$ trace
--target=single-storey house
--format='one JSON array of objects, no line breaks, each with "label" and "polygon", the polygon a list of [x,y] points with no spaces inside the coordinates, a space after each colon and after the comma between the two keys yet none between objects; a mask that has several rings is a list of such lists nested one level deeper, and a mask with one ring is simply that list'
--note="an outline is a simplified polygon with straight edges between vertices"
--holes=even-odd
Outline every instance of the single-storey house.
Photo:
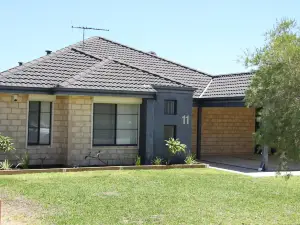
[{"label": "single-storey house", "polygon": [[[93,37],[83,41],[54,52],[49,51],[42,57],[26,63],[20,63],[15,67],[0,73],[0,131],[3,135],[12,137],[18,153],[28,151],[31,165],[47,164],[56,165],[103,165],[104,161],[109,165],[124,165],[133,164],[137,155],[141,156],[143,163],[149,164],[155,156],[166,157],[167,151],[164,140],[170,137],[179,138],[181,142],[187,145],[187,149],[199,157],[206,155],[220,155],[247,154],[255,152],[252,134],[255,130],[255,109],[245,107],[243,100],[245,91],[251,82],[252,73],[229,74],[213,76],[158,56],[153,52],[147,53],[101,37]],[[0,161],[9,156],[1,154]],[[91,157],[97,155],[102,161]]]}]

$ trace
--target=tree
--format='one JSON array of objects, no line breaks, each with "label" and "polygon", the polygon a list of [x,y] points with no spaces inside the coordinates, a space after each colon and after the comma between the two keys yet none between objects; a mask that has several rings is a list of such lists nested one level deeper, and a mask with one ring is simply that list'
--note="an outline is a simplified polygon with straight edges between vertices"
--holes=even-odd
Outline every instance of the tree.
[{"label": "tree", "polygon": [[252,68],[255,74],[253,78],[250,86],[246,93],[245,99],[247,106],[260,109],[258,117],[259,128],[255,134],[256,143],[262,146],[266,145],[276,149],[283,159],[290,159],[299,160],[300,156],[300,30],[295,20],[285,19],[277,22],[274,28],[265,34],[265,43],[263,47],[255,49],[254,53],[247,53],[245,60],[245,64],[248,68]]}]

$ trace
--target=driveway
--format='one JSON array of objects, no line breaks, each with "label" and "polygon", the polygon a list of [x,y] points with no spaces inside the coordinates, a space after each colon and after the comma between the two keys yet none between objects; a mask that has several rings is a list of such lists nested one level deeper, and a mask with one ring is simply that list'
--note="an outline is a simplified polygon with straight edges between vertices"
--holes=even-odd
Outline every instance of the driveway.
[{"label": "driveway", "polygon": [[[202,156],[200,161],[207,163],[211,166],[213,167],[231,170],[238,171],[236,172],[250,173],[257,172],[261,162],[261,155],[253,154],[251,155],[244,155],[222,156]],[[269,156],[268,171],[273,172],[278,170],[279,160],[279,158],[275,156],[271,155]],[[290,162],[288,163],[289,169],[287,170],[292,171],[300,171],[300,163]]]}]

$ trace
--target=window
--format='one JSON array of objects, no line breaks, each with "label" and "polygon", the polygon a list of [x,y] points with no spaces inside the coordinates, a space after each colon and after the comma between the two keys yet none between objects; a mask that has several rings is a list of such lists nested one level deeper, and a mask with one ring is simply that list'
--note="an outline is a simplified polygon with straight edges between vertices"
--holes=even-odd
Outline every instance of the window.
[{"label": "window", "polygon": [[177,101],[175,100],[165,100],[164,103],[164,114],[167,115],[176,115],[177,111],[176,113],[177,109],[176,111],[177,105]]},{"label": "window", "polygon": [[138,105],[114,104],[110,104],[94,103],[93,126],[93,145],[137,145],[138,129]]},{"label": "window", "polygon": [[51,127],[51,119],[52,103],[48,102],[30,101],[29,104],[28,130],[28,145],[50,145]]},{"label": "window", "polygon": [[164,128],[164,140],[168,140],[170,138],[174,138],[175,140],[176,136],[176,126],[174,125],[165,125]]}]

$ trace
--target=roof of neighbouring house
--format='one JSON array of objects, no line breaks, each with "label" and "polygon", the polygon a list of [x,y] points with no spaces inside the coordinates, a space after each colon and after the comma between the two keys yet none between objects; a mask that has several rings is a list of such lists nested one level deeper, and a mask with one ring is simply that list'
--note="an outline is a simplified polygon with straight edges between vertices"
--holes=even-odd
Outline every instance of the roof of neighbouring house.
[{"label": "roof of neighbouring house", "polygon": [[106,39],[102,37],[92,37],[84,41],[84,48],[82,48],[82,42],[77,43],[57,51],[50,54],[0,73],[0,86],[19,87],[48,88],[96,89],[96,90],[156,92],[151,85],[185,88],[193,87],[197,90],[194,93],[194,98],[229,97],[238,96],[242,96],[250,82],[251,73],[212,76],[192,68],[161,58],[154,54],[144,52]]}]

